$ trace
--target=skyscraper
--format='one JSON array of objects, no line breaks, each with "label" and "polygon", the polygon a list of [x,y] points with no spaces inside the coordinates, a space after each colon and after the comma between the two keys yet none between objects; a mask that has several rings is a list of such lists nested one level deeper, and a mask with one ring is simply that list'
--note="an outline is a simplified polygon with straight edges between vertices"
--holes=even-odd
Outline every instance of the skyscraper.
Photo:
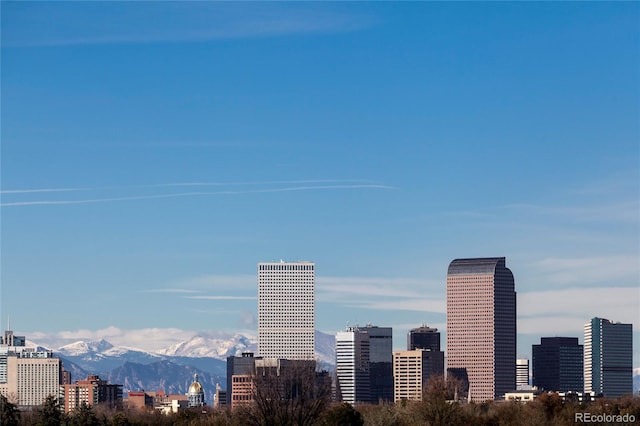
[{"label": "skyscraper", "polygon": [[311,262],[301,262],[289,263],[282,261],[278,262],[258,264],[258,352],[260,356],[270,358],[281,358],[295,360],[313,360],[315,355],[315,302],[315,264]]},{"label": "skyscraper", "polygon": [[9,327],[4,333],[4,337],[0,336],[0,393],[6,397],[16,398],[17,405],[21,407],[31,407],[41,405],[47,396],[51,395],[58,396],[63,368],[61,360],[53,355],[52,351],[26,346],[26,336],[15,336]]},{"label": "skyscraper", "polygon": [[342,401],[352,404],[371,401],[370,354],[370,337],[368,332],[357,327],[349,327],[344,331],[336,333],[336,370],[338,398]]},{"label": "skyscraper", "polygon": [[393,372],[392,327],[377,327],[369,324],[361,329],[369,334],[369,349],[370,357],[369,361],[370,383],[370,394],[371,402],[376,403],[380,401],[393,401]]},{"label": "skyscraper", "polygon": [[405,351],[397,351],[393,353],[394,398],[396,402],[403,399],[412,400],[422,400],[422,394],[430,379],[436,376],[443,374],[444,366],[444,354],[440,351],[432,351],[428,349],[416,349]]},{"label": "skyscraper", "polygon": [[521,359],[516,359],[516,389],[526,388],[529,384],[529,360],[525,358]]},{"label": "skyscraper", "polygon": [[466,369],[469,382],[469,391],[473,400],[488,400],[496,398],[516,388],[516,297],[513,274],[505,265],[505,257],[492,258],[456,259],[450,263],[447,276],[447,369]]},{"label": "skyscraper", "polygon": [[584,326],[584,392],[592,392],[613,398],[633,392],[632,375],[632,324],[614,323],[606,319],[596,317]]},{"label": "skyscraper", "polygon": [[533,375],[533,385],[546,391],[573,392],[581,392],[583,388],[583,346],[578,344],[578,338],[562,337],[541,337],[541,343],[532,345]]},{"label": "skyscraper", "polygon": [[440,351],[440,340],[441,338],[437,328],[432,328],[424,325],[410,330],[407,336],[407,350],[422,349],[429,349],[433,351]]}]

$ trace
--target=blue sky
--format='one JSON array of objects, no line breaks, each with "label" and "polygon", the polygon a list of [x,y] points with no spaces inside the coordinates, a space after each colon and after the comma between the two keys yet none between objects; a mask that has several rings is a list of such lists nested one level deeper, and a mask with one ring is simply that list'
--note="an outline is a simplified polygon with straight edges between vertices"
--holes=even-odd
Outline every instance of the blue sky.
[{"label": "blue sky", "polygon": [[[255,331],[257,262],[283,259],[317,262],[317,328],[330,334],[354,322],[394,326],[396,348],[402,348],[405,331],[424,322],[444,328],[446,269],[453,258],[504,255],[517,280],[519,353],[525,355],[540,336],[582,336],[582,325],[594,316],[633,323],[637,349],[640,272],[640,40],[638,3],[340,3],[2,2],[2,153],[1,316],[10,315],[16,332],[95,336],[105,331],[178,330],[177,335],[206,330]],[[636,348],[634,366],[640,366]]]}]

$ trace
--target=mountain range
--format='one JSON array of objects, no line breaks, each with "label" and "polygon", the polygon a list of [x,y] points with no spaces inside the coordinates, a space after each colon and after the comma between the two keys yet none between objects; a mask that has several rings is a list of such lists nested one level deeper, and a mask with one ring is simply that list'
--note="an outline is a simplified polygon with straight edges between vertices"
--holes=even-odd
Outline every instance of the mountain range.
[{"label": "mountain range", "polygon": [[[115,346],[106,340],[81,340],[55,348],[48,348],[63,360],[64,368],[72,373],[72,381],[83,379],[90,374],[96,374],[111,383],[122,384],[124,393],[143,390],[152,391],[163,390],[167,393],[186,393],[195,373],[206,392],[206,398],[210,404],[217,383],[226,389],[226,358],[246,352],[257,352],[257,342],[255,338],[243,335],[238,333],[227,337],[216,337],[200,334],[166,348],[153,351],[148,351],[122,346]],[[316,357],[321,368],[332,370],[335,362],[334,336],[316,330]],[[29,341],[29,346],[41,346]]]}]

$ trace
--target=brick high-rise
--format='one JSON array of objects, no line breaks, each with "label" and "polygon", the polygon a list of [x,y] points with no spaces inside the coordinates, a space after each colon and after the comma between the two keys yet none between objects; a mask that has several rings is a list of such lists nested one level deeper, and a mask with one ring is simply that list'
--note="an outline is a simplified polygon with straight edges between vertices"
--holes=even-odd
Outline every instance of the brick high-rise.
[{"label": "brick high-rise", "polygon": [[449,264],[447,277],[447,369],[466,369],[472,399],[481,401],[494,399],[516,388],[516,295],[513,274],[505,265],[505,257],[490,258],[456,259]]}]

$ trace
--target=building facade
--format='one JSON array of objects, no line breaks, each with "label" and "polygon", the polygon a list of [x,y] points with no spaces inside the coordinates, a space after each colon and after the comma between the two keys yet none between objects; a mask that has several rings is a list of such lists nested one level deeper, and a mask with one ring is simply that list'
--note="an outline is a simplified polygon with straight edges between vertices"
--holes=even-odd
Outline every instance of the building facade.
[{"label": "building facade", "polygon": [[619,397],[633,392],[632,365],[633,354],[632,341],[632,324],[615,323],[603,318],[595,317],[584,326],[584,389],[585,393],[593,392],[597,395],[612,398]]},{"label": "building facade", "polygon": [[409,400],[422,400],[423,390],[427,385],[430,378],[443,375],[444,367],[444,354],[440,351],[435,352],[430,350],[422,349],[417,349],[406,351],[397,351],[393,353],[394,400],[396,402],[404,399]]},{"label": "building facade", "polygon": [[194,380],[190,386],[187,393],[188,401],[188,407],[200,407],[205,405],[205,395],[204,390],[200,382],[199,383],[197,372],[194,376]]},{"label": "building facade", "polygon": [[258,264],[258,354],[263,357],[270,358],[281,358],[295,360],[313,360],[315,356],[315,264],[311,262],[300,262],[290,263],[281,261],[279,262]]},{"label": "building facade", "polygon": [[51,351],[38,351],[34,349],[11,354],[7,358],[7,382],[0,386],[6,396],[17,396],[17,406],[23,407],[41,406],[47,397],[53,396],[58,400],[60,391],[60,380],[62,364],[60,359],[54,357]]},{"label": "building facade", "polygon": [[369,335],[369,364],[370,386],[370,402],[375,403],[383,401],[393,402],[393,332],[391,327],[380,327],[369,324],[361,329]]},{"label": "building facade", "polygon": [[466,369],[469,382],[470,399],[481,401],[495,399],[516,388],[516,294],[513,274],[505,265],[505,257],[490,258],[456,259],[450,263],[447,275],[447,368]]},{"label": "building facade", "polygon": [[533,370],[532,385],[546,391],[567,392],[581,392],[584,386],[583,377],[583,346],[579,344],[578,338],[564,337],[541,337],[541,343],[532,345],[532,358]]},{"label": "building facade", "polygon": [[407,336],[407,350],[424,349],[428,349],[434,351],[441,351],[441,337],[438,329],[429,327],[423,324],[422,326],[410,330]]},{"label": "building facade", "polygon": [[522,389],[529,386],[529,360],[525,358],[521,359],[516,359],[516,389]]},{"label": "building facade", "polygon": [[243,352],[240,357],[232,356],[227,358],[227,378],[226,405],[233,408],[243,404],[243,401],[251,401],[252,387],[251,377],[254,373],[255,369],[255,361],[254,354],[250,352]]},{"label": "building facade", "polygon": [[122,385],[116,384],[110,384],[96,375],[89,375],[85,380],[77,380],[75,384],[68,384],[61,386],[62,390],[64,403],[64,410],[67,414],[77,409],[83,404],[90,406],[98,404],[103,404],[110,408],[116,408],[121,407],[123,402]]},{"label": "building facade", "polygon": [[7,357],[19,352],[25,349],[26,340],[25,336],[15,336],[9,325],[3,336],[0,335],[0,384],[6,384],[8,379],[7,374]]},{"label": "building facade", "polygon": [[344,331],[336,333],[336,384],[338,399],[351,404],[371,402],[370,351],[370,337],[368,332],[358,327],[349,327]]}]

